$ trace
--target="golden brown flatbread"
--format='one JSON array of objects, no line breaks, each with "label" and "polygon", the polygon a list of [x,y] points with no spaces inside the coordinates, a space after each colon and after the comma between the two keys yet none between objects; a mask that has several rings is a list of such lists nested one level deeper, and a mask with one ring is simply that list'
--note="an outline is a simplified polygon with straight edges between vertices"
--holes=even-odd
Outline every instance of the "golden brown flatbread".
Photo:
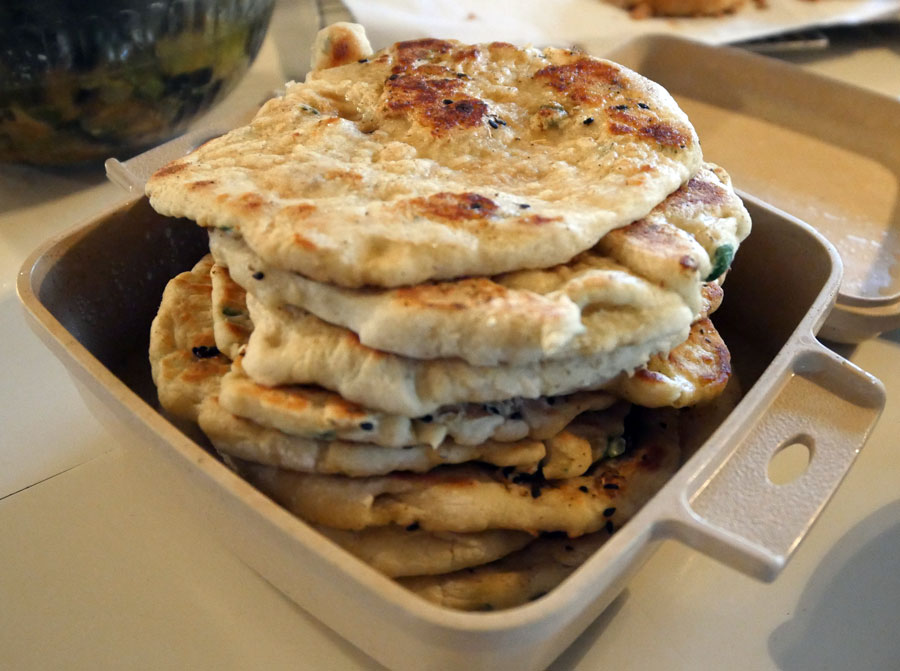
[{"label": "golden brown flatbread", "polygon": [[458,610],[477,611],[491,611],[515,607],[537,599],[557,586],[580,566],[611,536],[606,529],[573,539],[562,536],[538,538],[522,549],[498,560],[440,575],[421,575],[398,579],[400,584],[425,599],[441,606]]},{"label": "golden brown flatbread", "polygon": [[180,274],[169,281],[164,291],[158,312],[151,325],[149,355],[152,377],[162,409],[179,419],[196,422],[200,404],[206,396],[217,391],[220,378],[229,370],[231,362],[217,350],[213,329],[213,321],[210,308],[212,290],[210,273],[213,263],[211,255],[206,255],[191,270]]},{"label": "golden brown flatbread", "polygon": [[640,219],[696,173],[703,158],[694,128],[666,90],[623,66],[571,50],[522,48],[503,43],[469,45],[447,40],[425,39],[395,44],[358,62],[312,71],[303,83],[289,83],[284,96],[267,102],[249,125],[234,130],[162,168],[149,179],[146,189],[152,206],[164,215],[187,217],[204,226],[235,230],[270,265],[343,286],[405,286],[431,280],[478,276],[557,265],[588,249],[611,230]]}]

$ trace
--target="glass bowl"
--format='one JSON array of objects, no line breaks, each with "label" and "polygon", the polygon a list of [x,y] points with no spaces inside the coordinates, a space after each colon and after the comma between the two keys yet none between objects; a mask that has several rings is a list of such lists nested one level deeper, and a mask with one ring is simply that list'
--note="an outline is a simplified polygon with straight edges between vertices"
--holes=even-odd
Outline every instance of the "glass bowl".
[{"label": "glass bowl", "polygon": [[275,0],[61,0],[6,0],[0,4],[0,161],[55,165],[95,161],[109,157],[126,158],[175,135],[235,87],[256,56],[268,28]]}]

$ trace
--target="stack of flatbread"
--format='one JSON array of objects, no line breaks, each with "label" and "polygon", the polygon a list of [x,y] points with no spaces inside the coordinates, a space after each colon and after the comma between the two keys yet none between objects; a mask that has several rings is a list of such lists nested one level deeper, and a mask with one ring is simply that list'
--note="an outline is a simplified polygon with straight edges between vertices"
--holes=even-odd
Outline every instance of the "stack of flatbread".
[{"label": "stack of flatbread", "polygon": [[209,230],[210,254],[169,283],[152,328],[150,358],[161,405],[172,417],[197,423],[229,466],[324,535],[427,599],[458,609],[496,609],[528,602],[553,588],[634,515],[676,469],[682,456],[678,409],[716,401],[730,378],[730,355],[709,318],[722,299],[721,280],[751,223],[724,170],[704,162],[694,128],[663,88],[618,65],[569,50],[522,48],[503,43],[472,45],[431,39],[400,43],[373,54],[358,26],[338,23],[319,34],[312,73],[263,106],[251,124],[215,139],[157,172],[146,186],[150,202],[163,215],[189,218]]}]

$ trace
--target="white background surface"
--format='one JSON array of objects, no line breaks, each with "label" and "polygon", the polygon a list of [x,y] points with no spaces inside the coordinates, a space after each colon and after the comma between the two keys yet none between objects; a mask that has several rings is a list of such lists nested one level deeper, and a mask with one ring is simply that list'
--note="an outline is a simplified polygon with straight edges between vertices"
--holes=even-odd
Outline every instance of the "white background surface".
[{"label": "white background surface", "polygon": [[[188,510],[179,510],[168,497],[166,484],[140,456],[140,444],[123,444],[88,412],[62,367],[28,329],[14,291],[15,275],[28,253],[44,239],[63,231],[121,197],[117,187],[106,183],[100,170],[72,172],[0,166],[0,507],[0,667],[14,669],[375,669],[379,666],[309,617],[220,546]],[[855,669],[900,669],[900,334],[893,333],[846,352],[860,366],[880,377],[887,387],[888,405],[878,427],[839,491],[782,575],[772,584],[760,584],[675,543],[664,544],[610,608],[554,663],[553,669]],[[802,57],[805,67],[900,96],[900,57],[896,47],[867,46]],[[239,96],[251,101],[281,78],[278,56],[271,39]]]},{"label": "white background surface", "polygon": [[838,23],[852,23],[886,16],[900,9],[900,0],[766,0],[764,8],[752,0],[746,0],[740,10],[722,17],[686,18],[657,17],[634,20],[626,13],[602,0],[490,0],[347,0],[346,4],[366,27],[373,45],[377,49],[402,39],[414,39],[425,36],[459,39],[472,42],[505,41],[521,44],[566,46],[579,44],[595,52],[612,49],[624,41],[643,34],[660,33],[717,44],[761,37],[786,30]]}]

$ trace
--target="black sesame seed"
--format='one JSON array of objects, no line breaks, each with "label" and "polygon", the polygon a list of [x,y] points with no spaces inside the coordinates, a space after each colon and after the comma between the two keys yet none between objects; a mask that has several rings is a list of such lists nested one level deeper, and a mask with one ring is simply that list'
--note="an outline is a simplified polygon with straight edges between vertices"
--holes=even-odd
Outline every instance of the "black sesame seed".
[{"label": "black sesame seed", "polygon": [[199,359],[211,358],[216,356],[220,353],[216,346],[201,346],[193,347],[192,350],[193,355]]},{"label": "black sesame seed", "polygon": [[374,429],[374,424],[371,422],[365,421],[367,422],[362,422],[360,425],[360,429],[364,430],[365,431],[370,431]]},{"label": "black sesame seed", "polygon": [[641,109],[650,109],[650,107],[648,104],[641,102],[639,102],[638,105]]},{"label": "black sesame seed", "polygon": [[358,63],[367,63],[368,61],[368,59],[367,58],[363,58],[358,60]]},{"label": "black sesame seed", "polygon": [[603,512],[603,516],[606,517],[610,517],[616,512],[616,508],[614,507],[607,507]]},{"label": "black sesame seed", "polygon": [[395,74],[397,73],[391,75],[387,78],[392,81],[393,81],[399,78],[399,74]]},{"label": "black sesame seed", "polygon": [[472,208],[470,209],[481,209],[482,205],[480,202],[473,202],[470,207]]},{"label": "black sesame seed", "polygon": [[614,109],[619,110],[626,110],[628,109],[628,105],[622,104],[620,105],[618,105],[614,106]]},{"label": "black sesame seed", "polygon": [[529,204],[523,203],[521,204],[519,204],[519,208],[522,209],[529,209],[531,206]]},{"label": "black sesame seed", "polygon": [[444,105],[449,105],[453,103],[453,100],[451,99],[445,99],[442,101]]},{"label": "black sesame seed", "polygon": [[579,487],[579,490],[585,493],[587,493],[589,490],[587,486],[586,486],[583,485]]},{"label": "black sesame seed", "polygon": [[418,522],[415,522],[410,524],[406,527],[407,532],[408,531],[413,531],[417,530],[421,527],[420,526]]},{"label": "black sesame seed", "polygon": [[455,73],[457,78],[469,78],[467,77],[469,76],[462,72]]},{"label": "black sesame seed", "polygon": [[506,126],[507,124],[506,122],[498,117],[495,119],[497,123],[503,126]]},{"label": "black sesame seed", "polygon": [[260,271],[258,271],[253,273],[252,277],[257,280],[262,280],[264,277],[264,273]]},{"label": "black sesame seed", "polygon": [[582,123],[587,126],[592,124],[594,121],[595,120],[591,117],[589,117],[585,119],[584,120]]},{"label": "black sesame seed", "polygon": [[488,119],[488,124],[494,129],[498,129],[499,125],[496,121],[492,119]]},{"label": "black sesame seed", "polygon": [[609,490],[617,490],[619,489],[619,485],[615,483],[605,483],[604,485],[603,483],[603,488]]}]

